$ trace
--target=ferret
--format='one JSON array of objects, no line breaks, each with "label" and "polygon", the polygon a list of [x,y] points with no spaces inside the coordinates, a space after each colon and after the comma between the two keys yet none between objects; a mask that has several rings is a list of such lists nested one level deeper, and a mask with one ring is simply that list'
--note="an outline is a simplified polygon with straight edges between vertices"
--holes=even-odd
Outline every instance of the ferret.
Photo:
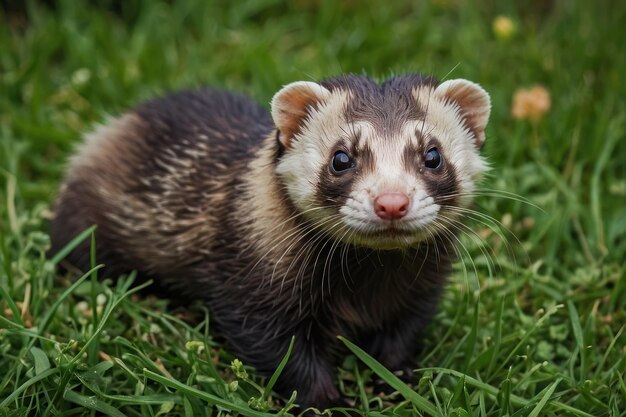
[{"label": "ferret", "polygon": [[[142,104],[90,134],[70,161],[67,176],[58,196],[51,225],[52,251],[59,250],[81,231],[97,224],[98,261],[106,265],[109,277],[135,270],[169,289],[172,298],[201,299],[210,309],[212,320],[234,354],[265,376],[272,373],[286,352],[292,337],[296,336],[292,354],[274,389],[287,398],[296,389],[299,406],[322,409],[342,404],[344,400],[334,381],[334,368],[346,353],[336,336],[341,335],[360,346],[391,371],[412,368],[423,330],[432,318],[455,256],[454,245],[464,209],[470,204],[478,182],[487,165],[480,153],[490,112],[490,97],[482,87],[463,78],[441,82],[432,77],[412,74],[393,77],[379,84],[366,76],[344,75],[318,82],[300,81],[283,86],[271,99],[271,113],[244,96],[214,89],[180,92]],[[89,243],[84,243],[68,255],[67,262],[83,270],[89,269]]]}]

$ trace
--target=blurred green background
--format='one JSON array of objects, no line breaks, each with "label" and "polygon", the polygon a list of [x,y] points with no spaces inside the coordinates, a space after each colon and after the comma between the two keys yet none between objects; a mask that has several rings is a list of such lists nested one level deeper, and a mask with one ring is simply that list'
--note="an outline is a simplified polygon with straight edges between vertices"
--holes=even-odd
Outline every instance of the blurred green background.
[{"label": "blurred green background", "polygon": [[[443,366],[466,372],[498,388],[508,380],[520,384],[517,393],[536,405],[549,382],[564,378],[555,394],[564,403],[595,415],[617,415],[626,409],[624,336],[626,293],[626,91],[623,78],[626,73],[626,1],[545,0],[472,2],[464,0],[394,1],[251,0],[247,1],[41,1],[3,1],[0,22],[0,232],[2,268],[0,286],[5,289],[0,309],[9,312],[11,303],[26,300],[25,288],[32,288],[30,306],[33,323],[48,310],[52,299],[69,284],[45,269],[46,221],[68,157],[85,131],[139,102],[176,89],[210,85],[243,91],[266,105],[279,87],[294,80],[316,80],[351,71],[381,79],[407,72],[424,72],[440,78],[466,78],[480,83],[491,94],[493,106],[484,153],[493,167],[476,207],[492,219],[474,219],[458,269],[422,358],[423,366]],[[8,363],[20,357],[0,385],[0,398],[24,382],[29,364],[21,350],[28,339],[0,332],[0,345]],[[512,116],[515,92],[540,85],[551,98],[548,111],[532,120]],[[507,415],[498,401],[482,398],[488,391],[475,387],[469,389],[469,415]],[[45,336],[64,342],[90,335],[82,326],[53,322]],[[430,399],[455,385],[436,378],[433,388],[420,391]],[[544,328],[534,328],[537,316],[561,304]],[[36,391],[10,403],[20,410],[41,392]],[[550,402],[539,410],[550,415],[564,411]],[[484,359],[502,361],[497,373]],[[64,299],[67,310],[81,295]],[[177,377],[186,379],[185,366],[179,365]],[[550,367],[527,372],[546,360]],[[459,339],[470,345],[457,347]]]}]

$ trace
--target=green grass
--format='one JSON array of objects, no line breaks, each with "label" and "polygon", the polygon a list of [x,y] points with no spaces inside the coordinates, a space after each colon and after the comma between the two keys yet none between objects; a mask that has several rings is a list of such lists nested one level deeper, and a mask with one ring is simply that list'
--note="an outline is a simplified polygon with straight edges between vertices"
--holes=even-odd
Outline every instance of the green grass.
[{"label": "green grass", "polygon": [[[353,353],[337,371],[340,387],[368,415],[499,416],[626,416],[626,138],[625,37],[626,5],[618,1],[599,4],[583,1],[480,2],[480,7],[461,0],[423,2],[417,7],[401,1],[359,2],[301,0],[285,5],[277,1],[110,1],[77,2],[65,0],[52,9],[33,1],[12,3],[15,12],[0,14],[0,405],[0,415],[127,416],[182,415],[186,416],[265,415],[292,410],[267,392],[266,383],[250,369],[231,365],[233,357],[211,338],[209,314],[197,305],[190,311],[167,308],[167,301],[137,296],[131,279],[97,281],[93,271],[78,281],[56,274],[44,255],[49,245],[46,220],[68,156],[84,131],[140,101],[174,89],[209,84],[245,91],[265,104],[282,84],[299,79],[317,79],[345,72],[367,73],[380,79],[395,73],[418,71],[467,78],[481,83],[492,95],[493,111],[484,152],[494,167],[483,188],[514,193],[521,198],[505,198],[486,191],[476,207],[495,220],[476,219],[470,223],[479,236],[464,236],[462,255],[433,325],[427,331],[416,384],[408,387],[346,340]],[[515,89],[541,84],[551,92],[552,108],[537,124],[511,117],[511,100]],[[511,39],[499,39],[491,29],[496,15],[507,15],[518,27]],[[370,391],[375,373],[399,392],[383,398]],[[504,239],[487,226],[502,221]]]}]

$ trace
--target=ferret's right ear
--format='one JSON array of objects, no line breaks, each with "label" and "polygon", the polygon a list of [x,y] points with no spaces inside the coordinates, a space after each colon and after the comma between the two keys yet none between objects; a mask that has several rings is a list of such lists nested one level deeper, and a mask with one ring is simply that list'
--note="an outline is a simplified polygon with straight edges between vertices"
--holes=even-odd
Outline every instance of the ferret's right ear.
[{"label": "ferret's right ear", "polygon": [[489,94],[479,85],[473,82],[462,79],[453,79],[441,83],[435,90],[435,94],[447,101],[452,102],[457,104],[461,115],[474,135],[475,140],[475,144],[480,150],[485,140],[485,129],[490,115],[491,103]]},{"label": "ferret's right ear", "polygon": [[311,110],[316,108],[319,103],[327,99],[331,94],[329,90],[314,82],[303,81],[299,81],[288,84],[275,94],[271,102],[271,113],[275,124],[280,132],[279,139],[285,147],[289,147],[294,137],[299,133]]}]

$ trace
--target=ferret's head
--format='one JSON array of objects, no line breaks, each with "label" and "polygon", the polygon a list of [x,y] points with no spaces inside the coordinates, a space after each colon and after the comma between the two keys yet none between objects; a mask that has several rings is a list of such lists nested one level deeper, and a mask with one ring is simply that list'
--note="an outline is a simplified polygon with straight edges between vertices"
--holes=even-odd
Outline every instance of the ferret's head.
[{"label": "ferret's head", "polygon": [[453,228],[474,193],[476,183],[487,165],[478,152],[486,138],[484,132],[490,113],[489,95],[477,84],[461,79],[444,81],[440,85],[435,79],[412,75],[393,78],[379,85],[367,77],[345,76],[321,82],[295,82],[286,86],[275,95],[271,103],[273,119],[278,129],[278,146],[282,147],[276,169],[294,205],[304,217],[318,228],[344,242],[380,249],[389,249],[409,247]]}]

